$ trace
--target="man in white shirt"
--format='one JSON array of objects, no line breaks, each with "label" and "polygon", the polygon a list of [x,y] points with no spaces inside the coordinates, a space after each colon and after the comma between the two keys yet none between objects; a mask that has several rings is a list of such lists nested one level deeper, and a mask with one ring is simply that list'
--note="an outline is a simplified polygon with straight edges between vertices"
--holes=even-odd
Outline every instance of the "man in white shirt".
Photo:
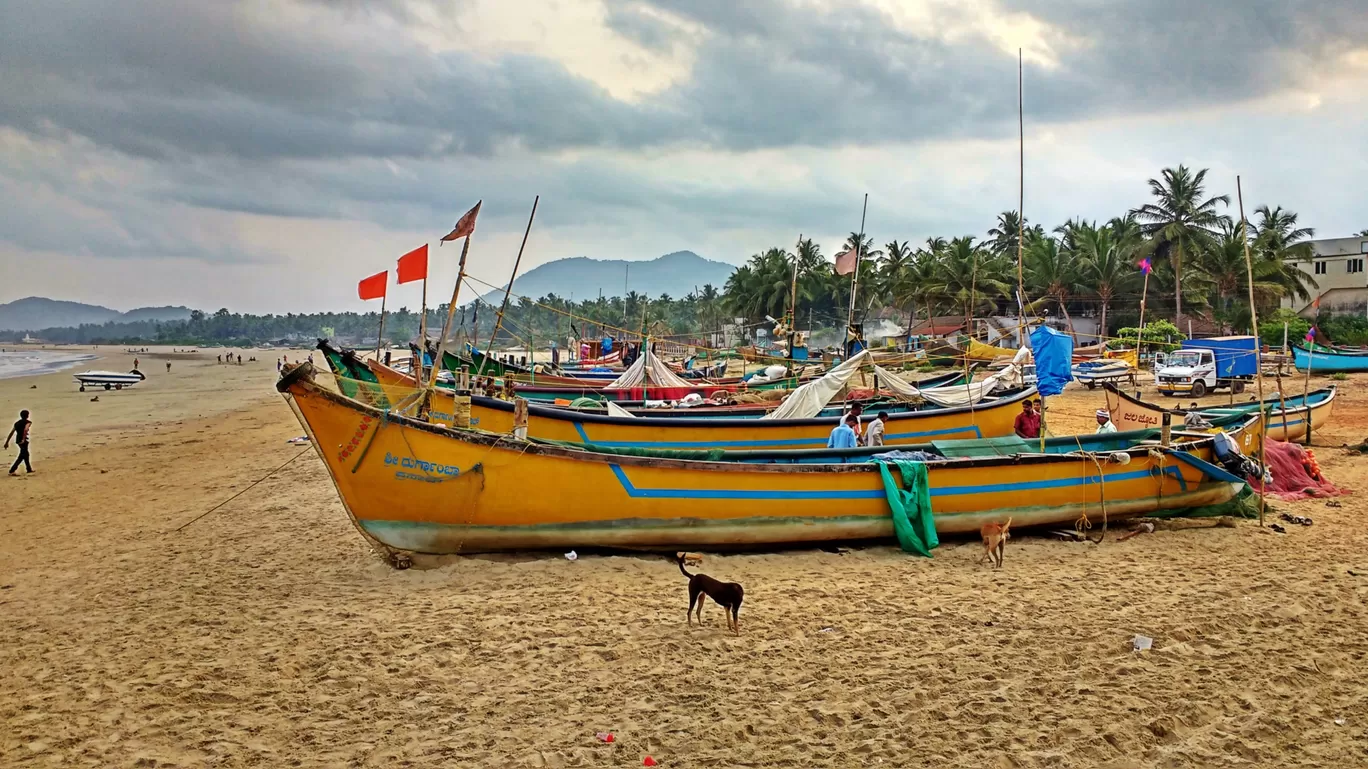
[{"label": "man in white shirt", "polygon": [[1118,432],[1116,426],[1111,422],[1109,412],[1105,409],[1100,409],[1096,411],[1096,418],[1098,426],[1096,434],[1114,433]]},{"label": "man in white shirt", "polygon": [[877,414],[876,419],[869,424],[866,430],[864,439],[866,447],[884,446],[884,441],[886,422],[888,419],[888,412],[882,411]]}]

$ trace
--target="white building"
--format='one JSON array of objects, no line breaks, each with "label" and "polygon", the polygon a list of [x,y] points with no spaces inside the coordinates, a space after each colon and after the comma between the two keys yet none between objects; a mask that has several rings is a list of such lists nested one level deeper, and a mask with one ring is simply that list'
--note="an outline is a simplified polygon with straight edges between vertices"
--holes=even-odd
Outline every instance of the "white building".
[{"label": "white building", "polygon": [[1298,268],[1311,275],[1319,287],[1311,290],[1311,300],[1283,298],[1280,307],[1293,309],[1304,317],[1316,316],[1315,298],[1319,293],[1320,299],[1319,311],[1328,314],[1368,314],[1368,273],[1365,269],[1365,262],[1368,258],[1368,237],[1356,236],[1345,238],[1324,239],[1311,241],[1314,254],[1310,260],[1297,261]]}]

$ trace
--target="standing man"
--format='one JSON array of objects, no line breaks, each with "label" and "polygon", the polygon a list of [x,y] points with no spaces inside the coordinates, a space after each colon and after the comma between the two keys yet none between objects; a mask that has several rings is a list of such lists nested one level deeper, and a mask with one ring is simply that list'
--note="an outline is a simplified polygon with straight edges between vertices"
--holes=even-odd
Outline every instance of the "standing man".
[{"label": "standing man", "polygon": [[884,446],[884,440],[886,423],[889,417],[887,411],[880,411],[877,415],[876,419],[870,423],[867,429],[865,437],[865,445],[869,447]]},{"label": "standing man", "polygon": [[29,450],[31,421],[29,419],[30,411],[21,409],[19,420],[15,422],[12,429],[5,439],[4,448],[8,450],[11,438],[16,440],[18,448],[18,455],[10,469],[9,475],[13,476],[17,475],[17,470],[21,463],[26,467],[26,473],[32,473]]},{"label": "standing man", "polygon": [[848,413],[839,425],[833,429],[827,444],[827,448],[842,449],[855,448],[857,444],[855,432],[851,425],[858,422],[858,418]]},{"label": "standing man", "polygon": [[1109,412],[1104,409],[1098,409],[1095,414],[1098,426],[1095,434],[1116,433],[1117,429],[1110,419]]},{"label": "standing man", "polygon": [[140,364],[139,358],[135,357],[133,368],[136,370],[139,368],[139,362]]},{"label": "standing man", "polygon": [[1022,402],[1022,412],[1015,417],[1014,428],[1015,434],[1021,438],[1036,439],[1040,437],[1040,425],[1041,421],[1040,414],[1035,410],[1033,402],[1030,398]]}]

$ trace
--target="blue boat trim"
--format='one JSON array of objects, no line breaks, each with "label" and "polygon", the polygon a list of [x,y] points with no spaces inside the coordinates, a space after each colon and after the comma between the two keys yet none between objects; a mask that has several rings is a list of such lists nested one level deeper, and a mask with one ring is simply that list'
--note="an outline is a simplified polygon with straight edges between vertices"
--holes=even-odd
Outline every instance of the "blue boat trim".
[{"label": "blue boat trim", "polygon": [[[596,441],[589,438],[582,424],[577,421],[573,424],[583,442],[613,448],[678,448],[699,449],[730,448],[734,449],[775,447],[784,446],[792,447],[803,446],[822,448],[826,447],[826,440],[821,437],[790,439],[748,440],[724,441]],[[935,430],[893,433],[886,433],[885,441],[899,439],[935,437],[967,433],[972,433],[975,438],[982,438],[981,429],[976,425]]]},{"label": "blue boat trim", "polygon": [[[825,490],[749,490],[727,489],[641,489],[633,484],[619,465],[613,464],[611,468],[628,496],[634,498],[681,499],[792,500],[882,499],[886,495],[882,489],[829,491]],[[1101,482],[1100,478],[1091,475],[1080,478],[1052,479],[1011,483],[930,488],[932,498],[975,494],[1002,493],[1051,488],[1094,485]],[[1112,482],[1152,477],[1149,469],[1107,474],[1106,480]],[[1162,473],[1175,477],[1183,491],[1188,491],[1187,482],[1178,467],[1165,467]]]}]

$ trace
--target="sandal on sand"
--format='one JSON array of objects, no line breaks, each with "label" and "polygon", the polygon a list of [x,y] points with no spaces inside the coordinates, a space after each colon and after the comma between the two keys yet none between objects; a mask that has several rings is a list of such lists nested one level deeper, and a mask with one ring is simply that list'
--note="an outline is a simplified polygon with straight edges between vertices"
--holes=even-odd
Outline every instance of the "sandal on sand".
[{"label": "sandal on sand", "polygon": [[1275,524],[1270,524],[1269,528],[1273,531],[1281,534],[1285,534],[1286,530],[1278,524],[1274,523]]}]

